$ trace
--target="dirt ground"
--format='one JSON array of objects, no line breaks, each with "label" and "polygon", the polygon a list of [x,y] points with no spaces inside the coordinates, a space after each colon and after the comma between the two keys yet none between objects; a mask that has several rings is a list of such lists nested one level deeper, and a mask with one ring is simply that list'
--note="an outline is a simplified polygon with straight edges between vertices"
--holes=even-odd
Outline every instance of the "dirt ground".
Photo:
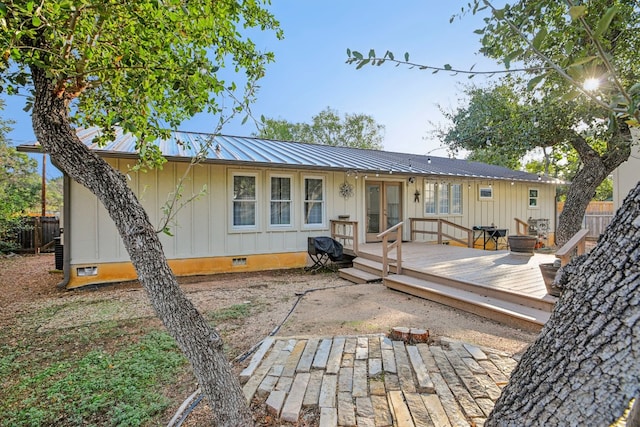
[{"label": "dirt ground", "polygon": [[[433,338],[443,336],[516,354],[522,352],[535,338],[535,334],[506,326],[478,316],[388,289],[381,284],[354,285],[331,272],[312,275],[300,270],[181,278],[180,283],[188,296],[205,316],[232,306],[247,305],[249,315],[241,319],[219,323],[218,327],[231,357],[237,359],[271,333],[283,336],[325,336],[385,333],[395,326],[415,327],[429,330]],[[62,279],[62,273],[54,271],[54,255],[47,255],[0,257],[0,329],[15,331],[7,334],[10,341],[28,332],[45,336],[58,330],[110,320],[140,319],[140,324],[161,327],[142,288],[136,282],[95,287],[77,291],[65,291],[55,287]],[[170,394],[178,406],[193,390],[193,379],[187,379]],[[33,317],[24,315],[55,306],[55,316],[34,322]],[[237,362],[238,370],[249,361]]]},{"label": "dirt ground", "polygon": [[[444,336],[513,353],[522,352],[535,338],[535,334],[517,329],[465,312],[388,289],[381,284],[354,285],[331,272],[311,275],[299,270],[191,277],[180,279],[181,285],[195,305],[205,313],[236,304],[250,304],[252,317],[234,333],[234,347],[248,349],[278,327],[293,307],[292,314],[276,334],[283,336],[315,335],[322,336],[357,334],[384,333],[394,326],[416,327],[428,329],[432,336]],[[50,305],[65,304],[71,301],[92,302],[70,310],[61,310],[53,320],[40,326],[41,330],[62,328],[106,320],[119,320],[129,318],[153,318],[154,314],[141,287],[136,283],[103,286],[77,291],[60,290],[56,286],[62,279],[62,274],[53,270],[54,260],[51,254],[0,259],[0,328],[13,322],[18,314]]]}]

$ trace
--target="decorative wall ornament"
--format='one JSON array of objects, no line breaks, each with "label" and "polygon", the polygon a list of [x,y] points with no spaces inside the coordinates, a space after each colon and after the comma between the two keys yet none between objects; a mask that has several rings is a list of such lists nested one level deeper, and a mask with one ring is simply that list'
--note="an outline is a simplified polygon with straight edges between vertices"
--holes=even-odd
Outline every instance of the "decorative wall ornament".
[{"label": "decorative wall ornament", "polygon": [[416,190],[414,194],[414,201],[415,203],[419,203],[420,201],[420,191],[418,190]]},{"label": "decorative wall ornament", "polygon": [[353,186],[347,182],[346,181],[339,185],[339,192],[340,196],[346,199],[352,197],[353,195]]}]

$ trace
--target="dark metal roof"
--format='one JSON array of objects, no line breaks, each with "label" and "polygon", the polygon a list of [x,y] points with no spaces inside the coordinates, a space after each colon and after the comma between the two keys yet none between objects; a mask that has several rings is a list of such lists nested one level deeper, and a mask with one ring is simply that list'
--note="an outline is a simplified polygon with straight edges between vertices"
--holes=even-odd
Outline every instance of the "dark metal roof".
[{"label": "dark metal roof", "polygon": [[[404,175],[427,176],[434,175],[438,176],[551,183],[562,183],[555,179],[493,165],[443,157],[353,148],[235,136],[215,135],[202,133],[177,131],[171,133],[169,138],[158,143],[162,153],[169,158],[193,158],[203,149],[202,157],[209,163],[245,164],[249,163],[271,166],[307,168],[350,171],[362,174],[369,173],[388,174],[399,173]],[[117,129],[115,140],[102,147],[92,141],[101,132],[99,128],[78,129],[77,134],[81,141],[91,149],[106,156],[136,156],[135,137],[129,134],[124,134],[121,129]]]}]

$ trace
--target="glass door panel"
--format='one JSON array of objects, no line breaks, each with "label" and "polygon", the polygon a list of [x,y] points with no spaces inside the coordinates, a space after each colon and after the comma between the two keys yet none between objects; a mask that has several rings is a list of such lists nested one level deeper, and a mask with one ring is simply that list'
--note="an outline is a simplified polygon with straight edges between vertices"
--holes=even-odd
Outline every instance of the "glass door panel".
[{"label": "glass door panel", "polygon": [[366,186],[366,241],[376,241],[378,240],[376,236],[381,232],[380,228],[382,212],[382,202],[381,193],[382,185],[379,183],[367,183]]},{"label": "glass door panel", "polygon": [[[402,183],[396,182],[366,182],[366,242],[376,242],[381,240],[376,236],[379,234],[402,221]],[[398,236],[390,236],[391,240],[395,240]]]}]

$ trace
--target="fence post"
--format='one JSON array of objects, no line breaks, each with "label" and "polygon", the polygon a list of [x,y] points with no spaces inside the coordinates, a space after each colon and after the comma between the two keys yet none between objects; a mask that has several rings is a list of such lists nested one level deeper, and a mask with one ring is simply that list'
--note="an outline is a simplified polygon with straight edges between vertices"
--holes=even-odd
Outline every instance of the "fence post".
[{"label": "fence post", "polygon": [[40,249],[42,245],[42,223],[41,218],[37,217],[35,218],[34,227],[34,253],[36,254],[40,254]]}]

